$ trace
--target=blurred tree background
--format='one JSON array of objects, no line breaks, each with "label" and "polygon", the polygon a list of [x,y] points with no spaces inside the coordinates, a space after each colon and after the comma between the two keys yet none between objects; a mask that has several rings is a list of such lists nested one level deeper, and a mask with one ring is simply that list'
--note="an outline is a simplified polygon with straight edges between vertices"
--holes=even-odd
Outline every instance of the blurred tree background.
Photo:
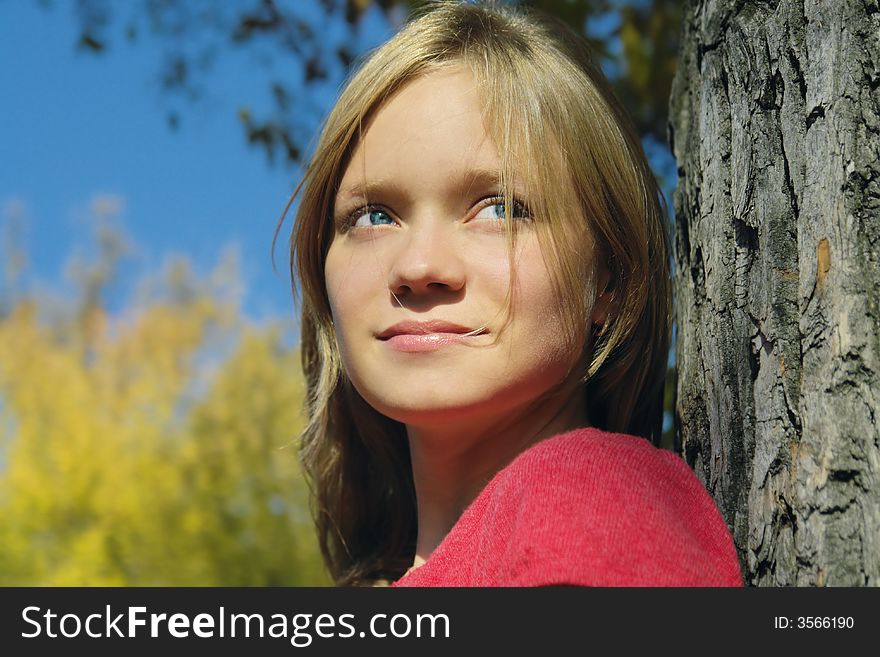
[{"label": "blurred tree background", "polygon": [[[124,308],[110,313],[104,294],[128,248],[123,232],[106,208],[94,208],[95,242],[90,259],[71,262],[70,275],[76,291],[72,299],[24,285],[28,261],[13,214],[3,228],[3,278],[0,282],[0,518],[0,585],[320,585],[328,582],[319,557],[296,453],[303,389],[296,349],[284,343],[281,324],[256,326],[243,315],[234,253],[227,254],[207,276],[194,273],[184,257],[175,259],[133,293]],[[248,57],[257,63],[252,74],[264,82],[268,103],[244,97],[233,99],[246,141],[265,153],[269,165],[289,167],[293,178],[343,80],[365,51],[382,42],[425,2],[398,0],[234,0],[136,0],[126,3],[77,0],[78,38],[72,49],[107,58],[122,44],[159,43],[163,62],[159,70],[169,128],[184,131],[190,110],[210,96],[212,67],[222,57]],[[536,0],[526,3],[562,19],[591,39],[603,68],[636,121],[649,156],[668,197],[675,182],[675,167],[666,147],[667,104],[677,54],[681,9],[676,0]],[[667,408],[671,410],[674,370],[670,367]],[[672,446],[671,421],[663,443]],[[51,12],[52,0],[37,0]]]},{"label": "blurred tree background", "polygon": [[[73,262],[69,270],[76,287],[75,298],[66,302],[48,295],[8,297],[20,287],[7,271],[7,301],[0,319],[0,470],[0,585],[318,585],[327,583],[320,560],[295,452],[303,390],[296,350],[283,344],[280,326],[253,327],[243,320],[238,307],[236,260],[232,251],[203,278],[191,272],[184,258],[171,259],[163,271],[143,284],[129,305],[110,317],[102,298],[125,243],[119,228],[99,216],[96,221],[96,254],[89,264]],[[21,253],[8,234],[4,246],[21,261]]]}]

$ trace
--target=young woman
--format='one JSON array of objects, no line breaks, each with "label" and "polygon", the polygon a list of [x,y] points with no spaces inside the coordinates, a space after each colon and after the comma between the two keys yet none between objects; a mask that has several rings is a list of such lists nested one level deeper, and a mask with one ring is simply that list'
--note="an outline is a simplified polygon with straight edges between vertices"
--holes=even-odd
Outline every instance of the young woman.
[{"label": "young woman", "polygon": [[337,584],[462,585],[737,585],[742,582],[731,537],[709,495],[681,459],[650,444],[659,437],[670,326],[669,253],[658,191],[632,127],[580,39],[552,22],[494,6],[440,2],[371,55],[347,85],[327,121],[302,184],[291,246],[291,269],[302,290],[302,357],[309,398],[300,455],[313,486],[316,521],[325,560]]}]

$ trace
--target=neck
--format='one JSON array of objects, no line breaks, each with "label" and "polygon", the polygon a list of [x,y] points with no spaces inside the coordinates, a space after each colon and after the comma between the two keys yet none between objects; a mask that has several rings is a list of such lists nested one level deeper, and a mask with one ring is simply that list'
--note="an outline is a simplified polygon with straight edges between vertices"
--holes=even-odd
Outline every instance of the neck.
[{"label": "neck", "polygon": [[462,513],[497,472],[527,448],[543,439],[574,428],[588,425],[580,388],[575,388],[512,412],[508,410],[496,417],[476,422],[471,420],[426,426],[407,425],[417,503],[418,534],[414,566],[419,565],[428,558],[458,520]]}]

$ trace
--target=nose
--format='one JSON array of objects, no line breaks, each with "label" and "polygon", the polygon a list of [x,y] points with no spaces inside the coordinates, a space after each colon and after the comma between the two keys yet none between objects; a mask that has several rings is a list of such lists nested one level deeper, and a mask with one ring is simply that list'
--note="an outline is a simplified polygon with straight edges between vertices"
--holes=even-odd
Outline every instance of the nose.
[{"label": "nose", "polygon": [[460,251],[456,247],[453,233],[454,228],[441,221],[420,221],[410,224],[401,239],[394,254],[389,274],[389,288],[399,300],[412,296],[422,296],[428,293],[452,293],[460,291],[465,285],[465,270]]}]

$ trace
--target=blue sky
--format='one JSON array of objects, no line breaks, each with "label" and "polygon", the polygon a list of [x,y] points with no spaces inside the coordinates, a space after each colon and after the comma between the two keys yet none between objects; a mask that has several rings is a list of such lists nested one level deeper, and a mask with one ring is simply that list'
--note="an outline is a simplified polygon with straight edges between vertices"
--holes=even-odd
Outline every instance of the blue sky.
[{"label": "blue sky", "polygon": [[[263,152],[247,146],[236,110],[246,100],[257,113],[269,108],[267,86],[255,58],[242,51],[221,60],[209,78],[209,98],[194,105],[181,102],[181,128],[171,131],[166,120],[170,99],[159,90],[161,54],[157,43],[146,37],[133,45],[117,38],[104,55],[96,56],[76,50],[77,26],[73,2],[57,2],[48,10],[31,0],[0,1],[0,87],[3,91],[0,115],[0,221],[12,214],[24,215],[30,285],[57,290],[65,289],[65,264],[75,251],[84,251],[90,242],[91,220],[95,210],[116,215],[135,248],[109,298],[111,307],[121,304],[142,274],[156,273],[171,254],[185,254],[201,272],[210,270],[227,247],[237,248],[245,291],[244,311],[254,319],[293,314],[286,264],[284,233],[276,251],[278,274],[272,271],[270,248],[275,225],[297,180],[298,171],[281,165],[269,166]],[[302,102],[307,117],[316,117],[331,104],[340,80],[336,78]],[[361,31],[366,46],[386,38],[388,28],[378,16],[369,18]],[[292,61],[290,76],[300,77],[298,66]]]}]

